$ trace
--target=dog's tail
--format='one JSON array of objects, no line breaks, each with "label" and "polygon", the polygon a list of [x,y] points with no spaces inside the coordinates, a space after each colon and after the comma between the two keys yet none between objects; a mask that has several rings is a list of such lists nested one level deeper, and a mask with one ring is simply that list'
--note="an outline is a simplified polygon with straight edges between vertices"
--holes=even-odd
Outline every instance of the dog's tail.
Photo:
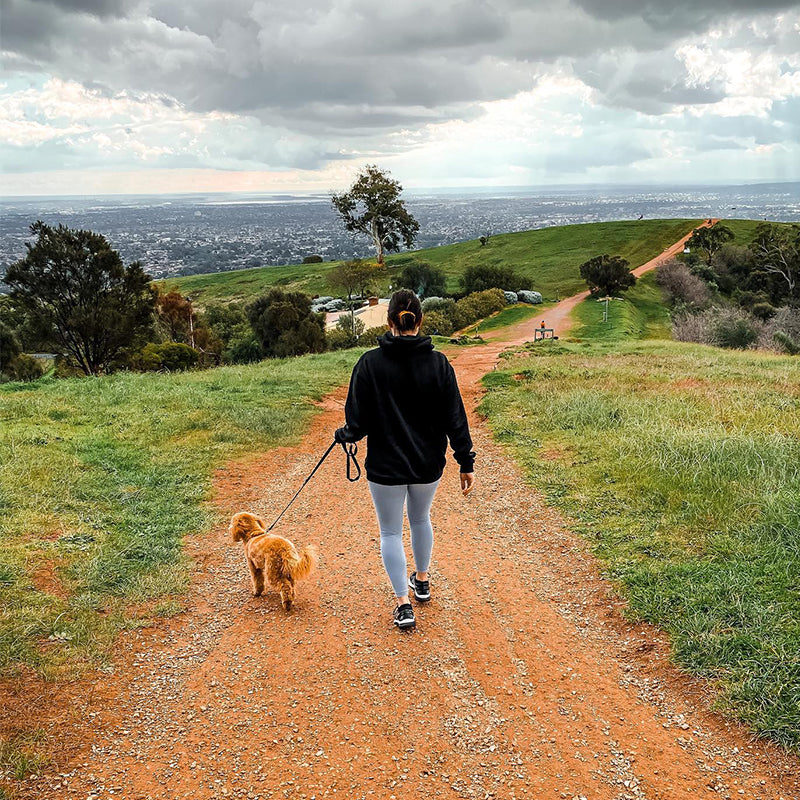
[{"label": "dog's tail", "polygon": [[306,578],[316,566],[318,559],[318,551],[315,545],[306,545],[300,552],[299,558],[293,555],[288,553],[284,555],[284,570],[289,573],[295,581]]}]

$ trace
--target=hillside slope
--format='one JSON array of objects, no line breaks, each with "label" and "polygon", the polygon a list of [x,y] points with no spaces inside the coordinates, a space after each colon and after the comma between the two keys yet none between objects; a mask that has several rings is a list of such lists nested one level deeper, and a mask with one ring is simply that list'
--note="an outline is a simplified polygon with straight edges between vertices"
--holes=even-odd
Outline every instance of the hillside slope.
[{"label": "hillside slope", "polygon": [[[379,289],[385,294],[396,273],[412,260],[425,261],[442,269],[447,276],[449,292],[458,290],[458,279],[468,266],[478,264],[509,266],[533,279],[535,288],[547,299],[572,294],[584,287],[579,272],[580,264],[593,256],[605,253],[622,255],[635,267],[652,258],[692,228],[700,220],[670,219],[595,223],[557,227],[493,236],[483,248],[477,240],[390,256],[387,260],[387,272]],[[279,266],[184,277],[161,282],[168,287],[176,286],[202,306],[209,303],[251,299],[272,286],[307,292],[312,295],[333,293],[328,281],[328,274],[340,261],[319,264]]]}]

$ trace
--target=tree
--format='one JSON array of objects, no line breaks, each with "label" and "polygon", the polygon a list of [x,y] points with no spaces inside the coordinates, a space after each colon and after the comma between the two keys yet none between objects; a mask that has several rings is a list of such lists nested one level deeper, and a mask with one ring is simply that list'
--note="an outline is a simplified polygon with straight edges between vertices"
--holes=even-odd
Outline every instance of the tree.
[{"label": "tree", "polygon": [[446,290],[446,278],[443,270],[432,267],[429,263],[415,261],[403,268],[396,281],[396,288],[407,288],[413,290],[421,297],[443,295]]},{"label": "tree", "polygon": [[384,251],[399,251],[401,242],[408,248],[412,246],[419,231],[419,224],[407,210],[404,201],[400,199],[402,185],[389,177],[390,173],[368,164],[359,174],[349,190],[341,194],[333,194],[331,199],[334,207],[341,217],[348,232],[369,235],[376,250],[377,262],[381,267],[384,263]]},{"label": "tree", "polygon": [[597,256],[582,264],[580,268],[580,274],[587,284],[592,295],[614,296],[626,290],[635,284],[637,278],[629,271],[629,262],[620,256],[611,256],[607,255]]},{"label": "tree", "polygon": [[9,267],[4,280],[11,288],[12,301],[19,303],[37,326],[44,330],[55,348],[72,357],[86,375],[99,375],[123,348],[135,346],[151,328],[155,299],[150,278],[136,261],[125,268],[119,255],[102,235],[85,230],[75,230],[59,225],[56,229],[38,220],[29,228],[38,241],[26,245],[28,252],[24,258]]},{"label": "tree", "polygon": [[776,298],[785,299],[792,305],[797,299],[798,282],[800,278],[800,225],[786,225],[760,224],[756,230],[756,235],[753,245],[755,267],[757,271],[778,281],[780,288],[775,292]]},{"label": "tree", "polygon": [[733,240],[735,235],[729,228],[718,223],[711,227],[702,227],[694,230],[687,244],[690,249],[699,249],[705,253],[707,266],[711,267],[713,255],[717,252],[727,243]]},{"label": "tree", "polygon": [[176,289],[164,292],[157,288],[156,308],[159,322],[163,325],[170,342],[179,342],[188,343],[190,325],[194,312],[190,298],[185,297]]},{"label": "tree", "polygon": [[483,265],[472,265],[467,267],[460,279],[460,284],[464,292],[468,294],[493,288],[515,292],[532,288],[532,280],[515,272],[511,266]]},{"label": "tree", "polygon": [[18,340],[13,330],[0,319],[0,374],[9,374],[9,367],[11,363],[20,352],[21,348]]},{"label": "tree", "polygon": [[297,292],[285,292],[275,287],[247,307],[248,318],[255,334],[259,341],[266,357],[282,357],[298,355],[311,352],[323,352],[325,348],[325,330],[324,315],[311,312],[311,299],[304,294]]}]

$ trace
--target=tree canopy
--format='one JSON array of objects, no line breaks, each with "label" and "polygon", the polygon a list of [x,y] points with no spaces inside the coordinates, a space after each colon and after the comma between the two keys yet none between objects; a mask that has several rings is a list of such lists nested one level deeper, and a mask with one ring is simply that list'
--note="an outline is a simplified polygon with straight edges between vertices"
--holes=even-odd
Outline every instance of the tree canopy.
[{"label": "tree canopy", "polygon": [[710,227],[702,227],[694,230],[690,239],[686,242],[690,249],[699,249],[705,254],[707,266],[711,266],[713,257],[723,246],[735,238],[735,234],[729,228],[724,225],[718,223]]},{"label": "tree canopy", "polygon": [[488,265],[472,265],[467,267],[460,279],[460,283],[463,290],[467,294],[495,288],[507,291],[517,292],[523,290],[528,290],[532,288],[532,280],[515,272],[511,266]]},{"label": "tree canopy", "polygon": [[119,255],[102,235],[86,230],[76,230],[60,225],[56,229],[38,220],[29,228],[37,241],[27,245],[28,255],[9,267],[4,280],[11,289],[11,299],[22,307],[37,329],[44,331],[47,339],[56,350],[71,357],[86,375],[99,375],[122,350],[139,344],[152,326],[155,295],[150,278],[136,261],[125,268]]},{"label": "tree canopy", "polygon": [[326,346],[324,316],[311,312],[311,301],[309,297],[299,292],[285,292],[276,288],[257,299],[247,307],[247,314],[254,332],[260,343],[266,357],[284,357],[324,351]]},{"label": "tree canopy", "polygon": [[628,261],[620,256],[610,256],[606,254],[593,258],[583,263],[580,268],[580,274],[587,284],[592,295],[614,296],[623,292],[635,284],[636,278],[630,271]]},{"label": "tree canopy", "polygon": [[446,276],[442,270],[434,267],[427,263],[414,261],[404,267],[396,279],[394,284],[398,288],[408,288],[415,292],[421,297],[428,297],[444,295],[446,290]]},{"label": "tree canopy", "polygon": [[342,219],[348,232],[366,235],[370,237],[376,250],[378,265],[384,265],[384,251],[398,251],[402,242],[409,249],[413,244],[419,231],[419,223],[409,212],[400,196],[402,189],[401,184],[390,177],[390,172],[368,164],[359,174],[348,191],[332,195],[332,205]]}]

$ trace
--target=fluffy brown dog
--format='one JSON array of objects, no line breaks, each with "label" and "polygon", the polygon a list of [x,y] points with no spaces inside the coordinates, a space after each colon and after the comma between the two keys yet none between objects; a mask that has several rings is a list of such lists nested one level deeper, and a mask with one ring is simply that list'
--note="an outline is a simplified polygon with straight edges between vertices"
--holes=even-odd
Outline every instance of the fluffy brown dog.
[{"label": "fluffy brown dog", "polygon": [[258,596],[263,593],[265,581],[279,590],[284,610],[290,610],[295,599],[295,582],[307,577],[317,562],[317,549],[312,545],[305,546],[300,553],[290,541],[282,537],[266,533],[266,526],[263,519],[247,512],[240,512],[232,517],[229,530],[233,541],[243,541],[248,566],[251,574],[253,596]]}]

